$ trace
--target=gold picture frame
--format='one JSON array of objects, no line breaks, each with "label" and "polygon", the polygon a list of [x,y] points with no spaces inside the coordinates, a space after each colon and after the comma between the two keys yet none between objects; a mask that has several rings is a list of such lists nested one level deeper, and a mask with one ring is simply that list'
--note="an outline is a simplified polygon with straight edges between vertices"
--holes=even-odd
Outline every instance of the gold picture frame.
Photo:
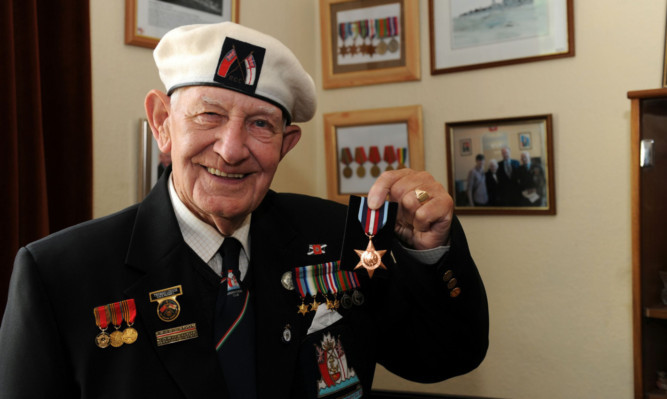
[{"label": "gold picture frame", "polygon": [[406,167],[416,170],[424,170],[424,159],[422,109],[420,105],[329,113],[324,115],[325,143],[328,198],[346,204],[349,200],[349,195],[366,195],[379,173],[385,170]]},{"label": "gold picture frame", "polygon": [[574,0],[547,0],[539,2],[523,2],[519,1],[505,2],[488,1],[486,7],[480,7],[478,3],[463,1],[454,3],[450,0],[429,0],[430,56],[430,68],[433,75],[568,57],[575,57],[574,24]]},{"label": "gold picture frame", "polygon": [[[454,200],[456,214],[531,214],[556,215],[556,203],[554,169],[552,114],[458,122],[449,122],[445,124],[448,189]],[[459,146],[462,141],[470,141],[472,156],[463,156]],[[490,167],[495,161],[497,169]],[[511,165],[505,170],[505,164]]]},{"label": "gold picture frame", "polygon": [[190,0],[125,0],[125,44],[149,48],[155,48],[162,36],[168,31],[178,26],[196,23],[211,23],[227,21],[239,22],[239,0],[215,0],[207,4]]},{"label": "gold picture frame", "polygon": [[323,84],[324,89],[407,81],[420,80],[419,2],[412,0],[320,0],[320,17],[322,52]]}]

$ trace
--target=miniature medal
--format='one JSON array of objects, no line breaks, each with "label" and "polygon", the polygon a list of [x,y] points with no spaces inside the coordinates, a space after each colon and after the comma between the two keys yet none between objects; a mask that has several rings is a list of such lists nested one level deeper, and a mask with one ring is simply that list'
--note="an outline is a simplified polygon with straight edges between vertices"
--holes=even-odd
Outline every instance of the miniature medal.
[{"label": "miniature medal", "polygon": [[122,339],[123,343],[127,344],[131,344],[137,341],[138,333],[132,326],[134,322],[136,315],[136,307],[134,299],[129,299],[121,302],[121,308],[123,317],[127,324],[127,328],[124,329],[122,333]]},{"label": "miniature medal", "polygon": [[101,348],[105,348],[109,346],[110,342],[110,336],[106,331],[108,327],[109,321],[110,315],[109,317],[108,309],[104,306],[100,306],[93,309],[96,323],[101,332],[96,336],[95,341],[96,345]]},{"label": "miniature medal", "polygon": [[122,314],[120,308],[120,304],[121,303],[117,302],[106,306],[110,306],[111,320],[116,330],[110,334],[110,342],[111,346],[115,347],[119,347],[123,345],[122,332],[119,330],[122,323]]}]

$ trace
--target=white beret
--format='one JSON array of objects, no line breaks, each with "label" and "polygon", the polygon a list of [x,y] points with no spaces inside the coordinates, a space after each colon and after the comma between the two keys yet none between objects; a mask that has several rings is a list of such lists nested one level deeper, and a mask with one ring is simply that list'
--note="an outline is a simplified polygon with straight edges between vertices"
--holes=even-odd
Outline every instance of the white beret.
[{"label": "white beret", "polygon": [[290,122],[304,122],[313,118],[316,108],[316,99],[315,86],[312,78],[304,69],[294,54],[278,40],[265,34],[231,22],[224,23],[181,26],[170,31],[161,39],[154,51],[154,58],[162,81],[170,96],[176,88],[188,86],[214,86],[232,90],[267,101],[281,108],[285,113]]}]

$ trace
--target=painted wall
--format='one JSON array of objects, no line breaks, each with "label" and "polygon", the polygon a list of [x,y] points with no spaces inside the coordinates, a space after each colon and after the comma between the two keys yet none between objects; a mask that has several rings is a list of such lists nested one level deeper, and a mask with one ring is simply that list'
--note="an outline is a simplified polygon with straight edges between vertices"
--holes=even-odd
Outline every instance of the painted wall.
[{"label": "painted wall", "polygon": [[[429,73],[428,0],[420,0],[422,81],[320,91],[319,113],[314,120],[303,125],[303,141],[287,156],[276,178],[274,189],[326,196],[322,113],[417,104],[423,105],[425,166],[441,183],[446,184],[444,123],[449,122],[553,113],[554,119],[555,181],[558,213],[554,216],[461,216],[475,258],[486,284],[491,312],[491,344],[486,362],[471,374],[438,384],[426,385],[411,384],[378,369],[376,384],[377,388],[512,398],[630,398],[633,391],[632,369],[629,108],[626,91],[661,87],[666,10],[664,1],[595,0],[575,1],[576,57],[571,58],[435,76]],[[143,116],[143,97],[150,88],[161,87],[149,49],[123,45],[124,1],[91,0],[93,59],[95,216],[103,216],[137,201],[138,122]],[[321,59],[318,3],[313,0],[241,0],[241,22],[274,35],[292,47],[321,89]]]}]

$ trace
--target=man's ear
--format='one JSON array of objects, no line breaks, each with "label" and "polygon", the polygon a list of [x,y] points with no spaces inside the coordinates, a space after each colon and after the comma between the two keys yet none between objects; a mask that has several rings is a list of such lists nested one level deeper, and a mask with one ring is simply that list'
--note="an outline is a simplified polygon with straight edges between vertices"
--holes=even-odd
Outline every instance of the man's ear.
[{"label": "man's ear", "polygon": [[145,99],[145,109],[149,125],[150,125],[153,136],[155,139],[161,152],[166,153],[170,153],[171,147],[171,141],[167,123],[170,112],[170,97],[158,90],[151,90],[147,95]]},{"label": "man's ear", "polygon": [[285,129],[283,135],[282,145],[281,152],[281,161],[287,153],[293,148],[294,148],[300,139],[301,135],[301,127],[294,125],[288,125]]}]

